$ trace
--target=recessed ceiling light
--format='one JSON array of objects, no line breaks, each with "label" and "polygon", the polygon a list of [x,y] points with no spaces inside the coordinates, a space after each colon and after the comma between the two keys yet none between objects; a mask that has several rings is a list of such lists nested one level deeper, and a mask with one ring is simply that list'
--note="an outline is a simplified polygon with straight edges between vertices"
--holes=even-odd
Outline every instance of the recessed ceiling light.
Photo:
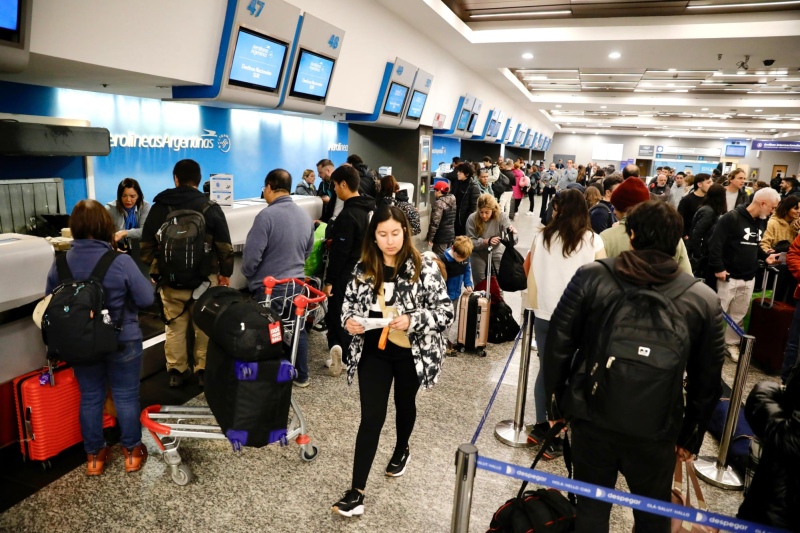
[{"label": "recessed ceiling light", "polygon": [[703,9],[726,8],[737,7],[735,8],[746,7],[759,7],[770,6],[787,5],[800,4],[800,0],[786,0],[784,1],[773,2],[755,3],[731,4],[718,4],[714,5],[710,4],[706,5],[692,5],[686,6],[686,9]]},{"label": "recessed ceiling light", "polygon": [[566,123],[566,125],[571,125],[571,123]]},{"label": "recessed ceiling light", "polygon": [[595,135],[598,135],[599,133],[600,132],[595,132]]},{"label": "recessed ceiling light", "polygon": [[[608,57],[614,59],[620,58],[621,56],[622,55],[618,52],[611,52]],[[800,3],[800,0],[798,0],[798,3]]]},{"label": "recessed ceiling light", "polygon": [[470,18],[479,18],[502,17],[527,16],[538,16],[557,15],[572,14],[571,10],[560,10],[556,11],[544,11],[499,13],[470,15]]},{"label": "recessed ceiling light", "polygon": [[756,109],[755,112],[758,113],[764,111],[761,109]]},{"label": "recessed ceiling light", "polygon": [[576,134],[576,132],[574,131],[572,131],[572,134]]},{"label": "recessed ceiling light", "polygon": [[645,137],[650,135],[648,134],[650,133],[645,133],[644,135]]},{"label": "recessed ceiling light", "polygon": [[674,68],[673,68],[669,68],[668,71],[670,72],[674,72],[678,70]]},{"label": "recessed ceiling light", "polygon": [[707,111],[710,109],[708,108],[702,108],[701,111]]},{"label": "recessed ceiling light", "polygon": [[606,109],[608,107],[604,105],[599,107],[602,109]]},{"label": "recessed ceiling light", "polygon": [[528,52],[527,52],[522,54],[522,58],[525,59],[533,59],[534,55],[532,53]]},{"label": "recessed ceiling light", "polygon": [[561,104],[558,104],[554,107],[559,108],[563,107],[562,106]]}]

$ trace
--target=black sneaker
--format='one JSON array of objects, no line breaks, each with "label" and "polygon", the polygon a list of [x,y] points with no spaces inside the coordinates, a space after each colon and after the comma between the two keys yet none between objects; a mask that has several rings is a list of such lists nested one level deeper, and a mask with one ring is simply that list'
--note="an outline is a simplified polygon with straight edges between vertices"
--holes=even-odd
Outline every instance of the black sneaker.
[{"label": "black sneaker", "polygon": [[545,422],[543,423],[535,424],[529,434],[527,441],[536,445],[540,445],[544,440],[547,434],[550,429],[549,423]]},{"label": "black sneaker", "polygon": [[201,388],[204,388],[204,369],[201,369],[197,371],[198,383]]},{"label": "black sneaker", "polygon": [[351,517],[355,515],[364,515],[364,494],[356,489],[350,489],[344,493],[343,497],[332,506],[332,511],[346,517]]},{"label": "black sneaker", "polygon": [[183,387],[187,372],[181,372],[176,369],[170,369],[169,372],[169,387],[173,388]]},{"label": "black sneaker", "polygon": [[386,475],[392,477],[398,477],[403,475],[409,462],[410,456],[409,447],[406,447],[399,459],[397,456],[397,452],[395,452],[386,469]]},{"label": "black sneaker", "polygon": [[543,456],[546,460],[550,460],[558,458],[563,456],[563,442],[562,438],[558,437],[551,442],[545,449]]}]

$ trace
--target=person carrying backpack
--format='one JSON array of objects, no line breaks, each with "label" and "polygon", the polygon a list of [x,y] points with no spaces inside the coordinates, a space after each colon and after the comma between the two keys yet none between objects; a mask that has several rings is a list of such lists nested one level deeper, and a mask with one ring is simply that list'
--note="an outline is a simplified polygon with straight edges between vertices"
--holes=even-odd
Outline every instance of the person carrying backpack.
[{"label": "person carrying backpack", "polygon": [[[549,420],[569,420],[572,431],[572,451],[574,479],[613,488],[620,470],[633,494],[670,502],[675,460],[686,461],[699,451],[708,421],[721,393],[721,371],[725,355],[724,322],[718,298],[711,289],[680,270],[672,256],[684,230],[681,217],[672,207],[658,200],[643,202],[628,212],[626,228],[633,249],[613,258],[593,262],[578,269],[553,312],[542,362]],[[575,531],[609,531],[610,504],[578,495]],[[634,509],[636,532],[669,533],[672,519]],[[686,400],[684,405],[684,370],[686,374]]]},{"label": "person carrying backpack", "polygon": [[[75,205],[70,217],[70,227],[74,240],[70,250],[56,259],[48,274],[45,293],[53,296],[42,318],[42,328],[49,356],[71,364],[80,389],[80,426],[88,461],[87,475],[102,475],[110,451],[103,437],[103,411],[108,385],[113,399],[121,432],[121,443],[126,473],[140,470],[147,457],[147,450],[141,441],[139,383],[142,355],[142,334],[138,321],[138,309],[153,304],[152,286],[130,256],[113,251],[115,226],[107,210],[95,200],[82,200]],[[98,338],[107,339],[106,327],[110,332],[110,348],[101,353],[89,353],[87,346],[99,347]],[[87,302],[93,309],[92,313],[77,313]],[[93,277],[99,282],[91,283]]]},{"label": "person carrying backpack", "polygon": [[[165,355],[170,379],[170,387],[180,387],[190,375],[189,371],[186,338],[194,292],[203,290],[203,286],[229,285],[233,269],[233,250],[227,222],[220,206],[207,198],[198,188],[202,179],[200,165],[189,158],[176,163],[173,173],[175,187],[161,192],[156,197],[142,232],[141,259],[144,264],[151,265],[151,276],[158,279],[159,294],[163,303],[163,312],[166,325]],[[194,370],[202,387],[203,383],[208,337],[198,328],[194,328]]]}]

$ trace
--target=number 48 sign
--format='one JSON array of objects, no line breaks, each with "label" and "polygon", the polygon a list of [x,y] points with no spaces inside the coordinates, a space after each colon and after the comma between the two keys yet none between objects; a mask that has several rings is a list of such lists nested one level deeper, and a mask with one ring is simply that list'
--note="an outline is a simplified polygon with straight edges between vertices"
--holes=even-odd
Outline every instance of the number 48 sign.
[{"label": "number 48 sign", "polygon": [[329,38],[328,45],[334,50],[338,48],[340,39],[339,37],[335,35],[331,35],[330,40]]},{"label": "number 48 sign", "polygon": [[251,15],[255,17],[259,17],[265,5],[265,1],[261,0],[251,0],[247,8]]}]

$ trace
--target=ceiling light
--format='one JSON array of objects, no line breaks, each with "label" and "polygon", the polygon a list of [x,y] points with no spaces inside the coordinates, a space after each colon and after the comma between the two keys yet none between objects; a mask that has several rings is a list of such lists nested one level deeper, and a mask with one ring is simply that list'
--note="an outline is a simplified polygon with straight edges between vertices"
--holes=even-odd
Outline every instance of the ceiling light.
[{"label": "ceiling light", "polygon": [[604,105],[599,107],[602,109],[606,109],[608,107]]},{"label": "ceiling light", "polygon": [[669,68],[668,71],[671,72],[675,72],[678,70],[674,68]]},{"label": "ceiling light", "polygon": [[595,135],[599,135],[599,132],[595,132]]},{"label": "ceiling light", "polygon": [[559,108],[563,107],[562,106],[561,104],[558,104],[554,107]]},{"label": "ceiling light", "polygon": [[704,9],[727,8],[756,7],[774,6],[783,5],[791,5],[800,4],[800,0],[785,0],[774,2],[754,3],[730,4],[718,4],[692,5],[686,6],[686,9]]},{"label": "ceiling light", "polygon": [[571,125],[571,123],[566,123],[566,125]]},{"label": "ceiling light", "polygon": [[650,133],[645,133],[644,135],[645,137],[650,135],[648,134]]},{"label": "ceiling light", "polygon": [[[608,57],[612,59],[617,59],[621,57],[621,54],[618,52],[611,52]],[[800,3],[800,0],[797,0],[798,3]]]},{"label": "ceiling light", "polygon": [[708,108],[702,108],[701,111],[707,111],[710,109]]},{"label": "ceiling light", "polygon": [[755,112],[758,113],[764,111],[761,109],[756,109]]},{"label": "ceiling light", "polygon": [[481,14],[474,14],[470,15],[470,18],[480,18],[503,17],[528,16],[539,16],[572,14],[571,10],[561,10],[557,11],[537,11],[521,12],[503,13]]},{"label": "ceiling light", "polygon": [[545,75],[524,75],[522,78],[523,81],[525,81],[548,80],[548,77]]},{"label": "ceiling light", "polygon": [[576,132],[574,131],[572,131],[572,134],[576,134]]},{"label": "ceiling light", "polygon": [[522,58],[525,59],[533,59],[534,55],[532,53],[528,52],[527,52],[522,54]]}]

